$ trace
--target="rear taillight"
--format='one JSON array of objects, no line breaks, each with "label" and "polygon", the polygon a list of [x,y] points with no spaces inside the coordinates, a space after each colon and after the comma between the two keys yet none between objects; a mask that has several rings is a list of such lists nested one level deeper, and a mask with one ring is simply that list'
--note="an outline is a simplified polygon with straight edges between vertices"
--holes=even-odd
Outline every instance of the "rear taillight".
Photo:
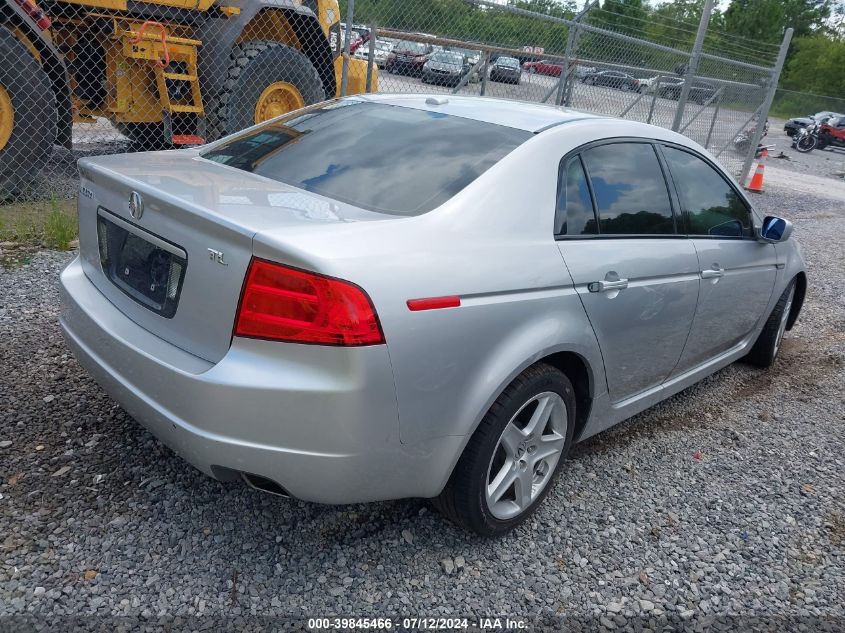
[{"label": "rear taillight", "polygon": [[254,257],[248,269],[234,328],[234,335],[239,336],[291,342],[343,346],[360,346],[384,343],[384,337],[373,305],[366,293],[355,284],[260,259]]}]

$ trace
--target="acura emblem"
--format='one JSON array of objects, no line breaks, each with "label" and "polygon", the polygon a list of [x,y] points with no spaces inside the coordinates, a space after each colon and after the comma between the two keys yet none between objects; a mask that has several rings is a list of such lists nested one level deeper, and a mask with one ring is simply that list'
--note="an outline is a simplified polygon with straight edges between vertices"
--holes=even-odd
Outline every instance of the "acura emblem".
[{"label": "acura emblem", "polygon": [[144,208],[143,199],[139,193],[134,191],[130,194],[129,201],[129,210],[132,217],[137,220],[142,217]]}]

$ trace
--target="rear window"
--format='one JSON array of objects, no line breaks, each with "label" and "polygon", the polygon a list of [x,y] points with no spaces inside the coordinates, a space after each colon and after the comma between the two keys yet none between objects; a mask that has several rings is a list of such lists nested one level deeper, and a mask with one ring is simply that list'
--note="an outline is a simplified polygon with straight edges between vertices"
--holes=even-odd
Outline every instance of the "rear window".
[{"label": "rear window", "polygon": [[426,44],[419,42],[401,42],[395,46],[394,50],[397,52],[405,52],[414,53],[420,55],[428,53],[428,48]]},{"label": "rear window", "polygon": [[431,58],[433,62],[434,61],[451,64],[458,65],[462,65],[463,61],[463,56],[457,53],[447,52],[436,52]]},{"label": "rear window", "polygon": [[267,123],[245,134],[239,135],[203,153],[204,158],[273,179],[283,183],[373,211],[406,216],[420,215],[442,204],[467,186],[498,161],[531,136],[530,132],[431,111],[351,100],[322,104]]}]

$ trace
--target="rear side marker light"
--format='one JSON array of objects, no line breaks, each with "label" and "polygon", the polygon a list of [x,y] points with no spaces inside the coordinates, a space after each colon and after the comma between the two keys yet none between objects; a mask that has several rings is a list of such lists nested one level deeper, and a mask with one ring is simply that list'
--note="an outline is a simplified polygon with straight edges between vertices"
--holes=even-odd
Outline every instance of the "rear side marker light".
[{"label": "rear side marker light", "polygon": [[381,344],[385,342],[377,315],[370,299],[363,289],[352,283],[260,259],[253,258],[248,269],[235,322],[234,335],[238,336],[299,343],[339,346],[361,346]]},{"label": "rear side marker light", "polygon": [[461,303],[460,297],[456,295],[454,296],[448,296],[427,298],[413,299],[407,301],[408,308],[412,311],[417,311],[438,309],[447,308],[460,307]]}]

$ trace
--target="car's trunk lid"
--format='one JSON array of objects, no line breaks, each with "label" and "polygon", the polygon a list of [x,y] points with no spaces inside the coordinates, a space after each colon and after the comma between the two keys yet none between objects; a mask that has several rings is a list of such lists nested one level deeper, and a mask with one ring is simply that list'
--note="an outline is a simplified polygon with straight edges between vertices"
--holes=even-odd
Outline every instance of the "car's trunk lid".
[{"label": "car's trunk lid", "polygon": [[[192,151],[109,156],[80,160],[80,249],[86,275],[116,307],[138,324],[180,348],[215,363],[228,351],[242,285],[253,251],[253,236],[262,230],[284,230],[285,226],[320,223],[331,224],[369,220],[385,220],[390,217],[329,200],[271,180],[205,160]],[[134,218],[129,206],[136,208]]]}]

